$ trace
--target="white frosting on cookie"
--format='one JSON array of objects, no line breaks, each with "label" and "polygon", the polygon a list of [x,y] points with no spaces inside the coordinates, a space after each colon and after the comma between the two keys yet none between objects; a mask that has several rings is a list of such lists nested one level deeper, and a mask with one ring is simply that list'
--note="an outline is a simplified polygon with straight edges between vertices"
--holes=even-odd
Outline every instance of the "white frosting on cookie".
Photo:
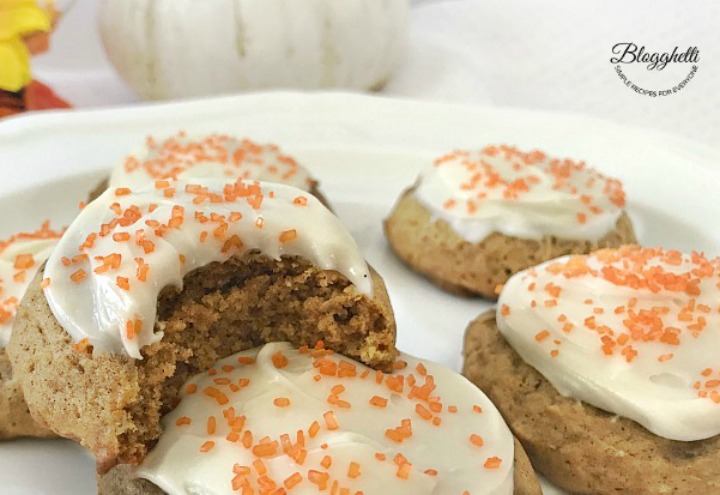
[{"label": "white frosting on cookie", "polygon": [[286,343],[273,343],[223,359],[210,371],[194,377],[184,386],[180,405],[163,418],[163,434],[136,474],[151,481],[170,495],[200,494],[227,495],[242,493],[274,493],[280,487],[295,495],[323,493],[416,495],[513,494],[513,436],[488,397],[463,377],[447,368],[403,355],[400,360],[407,366],[386,376],[348,358],[318,350],[296,349]]},{"label": "white frosting on cookie", "polygon": [[629,246],[614,250],[602,250],[588,256],[563,257],[517,274],[506,283],[499,299],[497,319],[499,331],[525,361],[540,372],[562,395],[578,399],[612,413],[634,420],[655,434],[672,440],[689,441],[704,439],[720,434],[720,262],[720,258],[709,260],[699,254],[684,255],[678,252]]},{"label": "white frosting on cookie", "polygon": [[280,184],[205,179],[201,180],[159,181],[154,185],[135,191],[125,188],[111,188],[85,208],[71,225],[49,260],[44,273],[47,299],[54,316],[77,343],[85,338],[95,351],[125,353],[134,358],[141,358],[140,350],[146,345],[159,341],[163,335],[161,329],[155,328],[157,302],[160,291],[167,286],[181,287],[184,274],[213,262],[221,262],[251,250],[258,250],[274,260],[286,255],[299,255],[322,269],[338,271],[349,279],[361,294],[372,294],[372,284],[367,266],[353,239],[338,219],[314,197],[296,188]]},{"label": "white frosting on cookie", "polygon": [[4,241],[0,241],[0,348],[4,348],[9,342],[17,308],[36,272],[49,256],[62,233],[51,230],[47,221],[39,230],[32,232],[25,232],[17,234]]},{"label": "white frosting on cookie", "polygon": [[256,143],[248,139],[243,139],[221,134],[213,134],[203,137],[189,138],[183,131],[175,136],[162,140],[149,137],[143,149],[127,157],[123,164],[113,170],[109,183],[110,187],[126,187],[137,189],[162,179],[177,179],[212,178],[230,180],[241,179],[284,183],[308,191],[313,187],[314,183],[306,169],[300,165],[291,157],[282,153],[278,146],[270,144],[266,145]]},{"label": "white frosting on cookie", "polygon": [[538,150],[527,153],[505,146],[489,146],[479,151],[457,151],[439,158],[421,174],[413,192],[416,199],[431,212],[434,218],[445,220],[459,236],[470,242],[478,243],[494,232],[523,239],[539,239],[546,235],[567,239],[598,240],[613,230],[625,204],[624,192],[619,181],[605,177],[581,162],[550,158]]}]

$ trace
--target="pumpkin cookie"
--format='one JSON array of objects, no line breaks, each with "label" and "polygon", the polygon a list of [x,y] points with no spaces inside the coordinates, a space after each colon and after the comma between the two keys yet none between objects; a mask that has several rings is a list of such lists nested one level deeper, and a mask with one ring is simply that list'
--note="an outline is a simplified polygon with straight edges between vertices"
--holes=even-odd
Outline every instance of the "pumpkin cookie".
[{"label": "pumpkin cookie", "polygon": [[599,494],[630,493],[720,493],[720,476],[716,468],[720,457],[720,373],[717,362],[720,321],[720,259],[709,260],[700,254],[684,255],[675,251],[626,247],[616,250],[603,250],[589,256],[564,257],[518,274],[509,280],[501,293],[497,312],[485,314],[470,324],[466,335],[464,374],[489,394],[528,453],[536,468],[557,485],[573,493]]},{"label": "pumpkin cookie", "polygon": [[212,134],[201,137],[190,138],[182,131],[164,140],[149,136],[141,150],[126,157],[123,163],[113,170],[109,179],[101,183],[90,195],[90,200],[94,199],[108,188],[126,187],[136,189],[153,184],[156,180],[205,178],[232,181],[239,179],[281,183],[301,189],[312,194],[328,207],[327,201],[319,190],[317,181],[312,178],[308,170],[274,144],[260,144],[246,138],[239,138],[222,134]]},{"label": "pumpkin cookie", "polygon": [[31,409],[61,436],[76,439],[95,453],[100,473],[120,462],[138,464],[160,435],[160,417],[177,405],[179,387],[186,379],[231,354],[271,341],[286,340],[300,346],[322,340],[331,348],[378,369],[389,369],[395,357],[395,322],[382,279],[367,266],[354,241],[337,218],[315,198],[298,189],[280,184],[218,181],[209,179],[193,181],[158,181],[152,187],[135,191],[128,188],[110,189],[85,208],[69,228],[23,300],[8,351]]},{"label": "pumpkin cookie", "polygon": [[51,229],[47,221],[37,231],[20,233],[0,242],[0,439],[8,439],[23,436],[34,436],[43,437],[53,435],[48,429],[36,423],[30,415],[24,399],[19,380],[14,374],[5,349],[9,341],[18,305],[40,265],[44,263],[62,234]]},{"label": "pumpkin cookie", "polygon": [[620,181],[603,176],[581,162],[551,158],[539,151],[526,153],[508,146],[489,146],[479,151],[458,151],[439,158],[423,172],[414,186],[404,192],[385,223],[385,232],[393,250],[408,266],[426,276],[443,289],[462,295],[478,295],[491,299],[497,298],[497,290],[511,275],[536,264],[567,254],[584,254],[599,248],[614,247],[635,242],[632,224],[624,211],[625,195]]},{"label": "pumpkin cookie", "polygon": [[130,493],[180,495],[188,485],[203,493],[268,492],[283,488],[300,495],[326,490],[335,493],[347,493],[428,495],[540,493],[539,486],[521,448],[514,454],[514,439],[495,407],[481,391],[454,371],[401,354],[393,372],[385,375],[353,360],[323,349],[295,348],[287,343],[273,343],[228,357],[183,385],[179,405],[162,419],[164,433],[139,468],[120,467],[100,481],[100,493],[107,495]]}]

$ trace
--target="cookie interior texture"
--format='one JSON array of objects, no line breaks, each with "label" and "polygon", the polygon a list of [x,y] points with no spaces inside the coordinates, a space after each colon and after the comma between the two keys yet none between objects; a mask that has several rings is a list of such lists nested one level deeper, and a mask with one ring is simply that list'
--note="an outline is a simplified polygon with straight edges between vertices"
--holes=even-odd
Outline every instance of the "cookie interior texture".
[{"label": "cookie interior texture", "polygon": [[616,247],[637,242],[629,217],[623,212],[618,219],[615,229],[599,240],[591,241],[572,239],[562,239],[551,236],[536,240],[511,237],[495,232],[479,243],[468,242],[454,232],[446,221],[432,219],[432,213],[416,200],[412,189],[404,192],[385,223],[386,235],[393,250],[410,268],[424,275],[444,290],[461,295],[479,295],[492,300],[497,299],[496,288],[505,283],[510,276],[527,268],[560,256],[571,254],[586,254],[600,248]]},{"label": "cookie interior texture", "polygon": [[41,437],[50,437],[54,435],[50,430],[34,421],[28,409],[21,387],[20,382],[13,373],[11,364],[5,349],[0,349],[0,441],[24,436]]},{"label": "cookie interior texture", "polygon": [[573,493],[592,494],[641,493],[645,494],[694,493],[701,494],[720,493],[720,436],[693,442],[672,441],[655,435],[633,421],[613,415],[577,400],[564,397],[536,370],[524,362],[497,330],[494,312],[488,312],[472,322],[466,332],[464,374],[484,391],[496,405],[532,460],[534,467],[558,486]]},{"label": "cookie interior texture", "polygon": [[[107,474],[98,476],[98,495],[167,495],[164,491],[148,480],[133,477],[134,467],[126,465],[121,465],[113,468]],[[527,455],[518,441],[515,439],[514,473],[514,495],[542,495],[542,490]]]},{"label": "cookie interior texture", "polygon": [[251,252],[223,263],[214,263],[187,274],[182,292],[170,286],[159,295],[156,328],[165,332],[161,342],[142,348],[143,360],[135,360],[125,355],[97,355],[75,350],[70,337],[55,319],[40,286],[41,270],[22,301],[8,350],[31,410],[61,436],[78,440],[95,453],[99,472],[104,472],[117,463],[139,464],[160,435],[160,417],[177,405],[179,388],[190,377],[213,366],[215,362],[234,353],[274,341],[288,341],[298,346],[314,344],[321,339],[327,347],[378,369],[390,370],[395,357],[395,322],[384,284],[373,271],[374,296],[362,295],[341,273],[319,269],[303,258],[288,256],[275,261],[257,252]]}]

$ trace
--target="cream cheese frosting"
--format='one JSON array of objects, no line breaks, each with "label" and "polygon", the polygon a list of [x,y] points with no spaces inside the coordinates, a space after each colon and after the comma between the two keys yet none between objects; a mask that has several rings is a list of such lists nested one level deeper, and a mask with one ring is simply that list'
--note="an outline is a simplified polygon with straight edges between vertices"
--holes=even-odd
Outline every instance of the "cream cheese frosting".
[{"label": "cream cheese frosting", "polygon": [[355,242],[336,216],[311,195],[299,189],[281,184],[210,179],[172,181],[163,179],[144,189],[111,188],[87,206],[70,226],[48,261],[44,273],[45,294],[54,316],[75,341],[92,345],[94,352],[124,353],[139,360],[143,346],[159,341],[163,335],[161,329],[155,328],[157,299],[161,290],[167,286],[182,287],[183,275],[212,262],[221,262],[251,250],[258,250],[274,260],[286,255],[299,255],[322,269],[334,270],[346,276],[359,292],[368,295],[372,294],[372,283],[367,266]]},{"label": "cream cheese frosting", "polygon": [[109,183],[110,188],[123,186],[135,189],[152,183],[156,180],[173,179],[212,178],[230,180],[242,179],[284,183],[308,191],[316,184],[305,169],[293,158],[285,154],[275,144],[260,144],[246,138],[239,138],[222,134],[212,134],[200,137],[188,137],[183,131],[174,136],[161,140],[148,136],[144,148],[126,158],[122,164],[113,170]]},{"label": "cream cheese frosting", "polygon": [[207,372],[194,377],[184,385],[180,404],[163,419],[163,435],[137,471],[137,476],[149,480],[171,495],[229,495],[239,493],[288,493],[299,495],[319,493],[416,495],[513,494],[513,436],[490,400],[462,376],[441,366],[402,354],[393,374],[382,374],[348,358],[319,349],[296,349],[287,343],[273,343],[223,359]]},{"label": "cream cheese frosting", "polygon": [[705,439],[720,434],[720,363],[717,358],[720,347],[720,258],[708,259],[699,253],[685,254],[676,251],[629,246],[613,250],[602,250],[591,255],[562,257],[517,274],[506,283],[498,301],[497,321],[500,332],[524,360],[536,369],[564,396],[572,397],[617,415],[632,419],[656,435],[673,440],[688,441]]},{"label": "cream cheese frosting", "polygon": [[493,232],[524,239],[538,239],[548,235],[569,239],[598,240],[613,230],[625,204],[625,197],[621,182],[605,177],[582,162],[552,158],[540,151],[524,152],[510,146],[488,146],[478,151],[458,151],[442,156],[422,172],[413,191],[414,197],[431,212],[434,218],[446,221],[457,235],[470,242],[479,243]]},{"label": "cream cheese frosting", "polygon": [[0,242],[0,348],[6,347],[9,341],[18,306],[36,272],[49,256],[63,232],[51,230],[49,222],[45,222],[38,230],[30,232],[23,232],[12,236],[8,239]]}]

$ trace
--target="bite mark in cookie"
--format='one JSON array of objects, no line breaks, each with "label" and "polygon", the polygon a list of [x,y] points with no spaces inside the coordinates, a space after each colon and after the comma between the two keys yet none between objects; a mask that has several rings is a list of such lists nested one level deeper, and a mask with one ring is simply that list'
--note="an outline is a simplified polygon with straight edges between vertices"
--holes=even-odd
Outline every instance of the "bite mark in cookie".
[{"label": "bite mark in cookie", "polygon": [[226,356],[270,341],[287,340],[298,346],[322,340],[332,348],[376,368],[387,369],[395,358],[395,322],[382,279],[364,263],[355,243],[336,217],[313,197],[291,186],[236,181],[227,183],[210,179],[194,181],[158,181],[146,190],[110,189],[81,212],[34,283],[21,307],[9,352],[31,408],[62,436],[76,439],[94,451],[101,473],[119,462],[138,464],[160,435],[160,417],[176,405],[181,382]]}]

